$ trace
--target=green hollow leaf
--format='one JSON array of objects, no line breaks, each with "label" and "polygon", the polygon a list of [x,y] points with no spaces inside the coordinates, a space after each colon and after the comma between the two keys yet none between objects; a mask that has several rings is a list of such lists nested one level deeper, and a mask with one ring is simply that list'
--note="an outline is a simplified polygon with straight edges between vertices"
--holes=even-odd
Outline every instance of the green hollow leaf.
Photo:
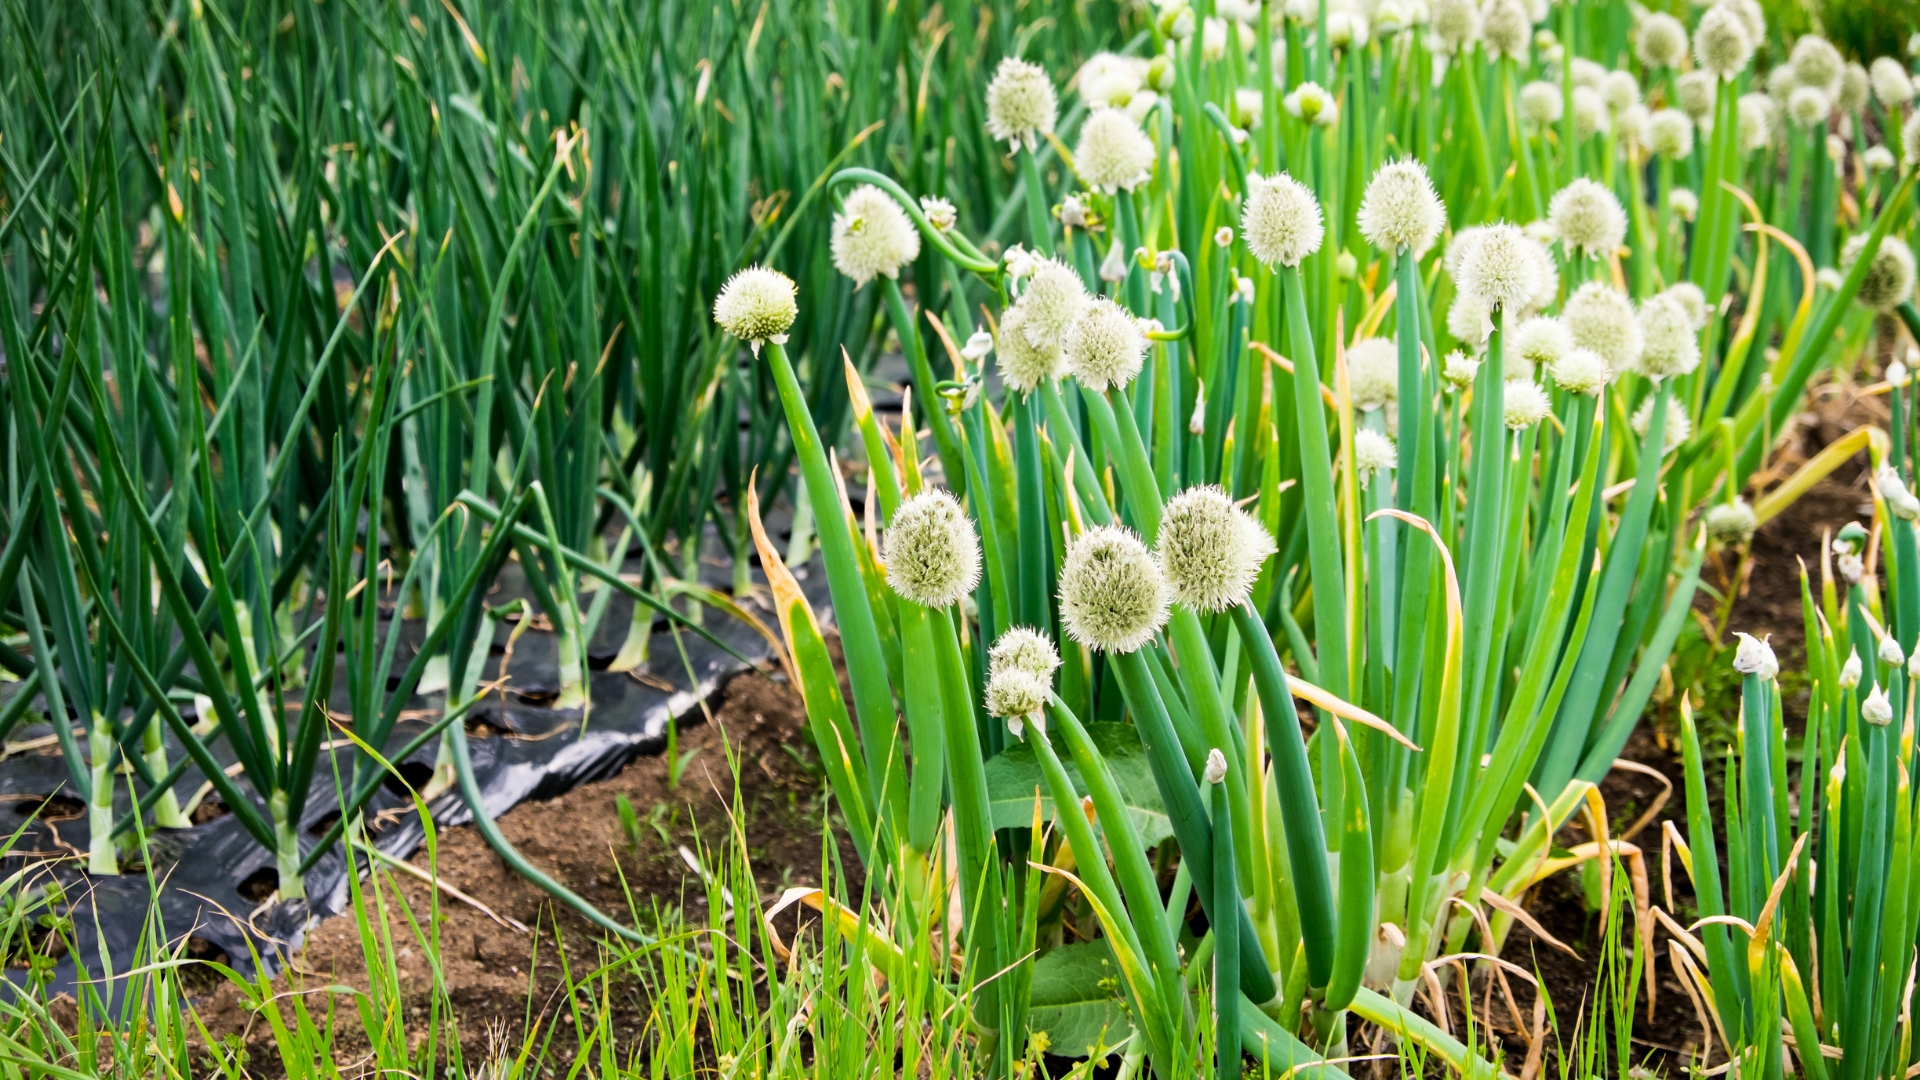
[{"label": "green hollow leaf", "polygon": [[1131,1034],[1131,1025],[1121,1000],[1121,971],[1107,942],[1101,941],[1067,944],[1038,959],[1033,966],[1027,1024],[1031,1034],[1046,1033],[1050,1053],[1068,1057],[1092,1056],[1124,1042]]},{"label": "green hollow leaf", "polygon": [[[1172,835],[1171,824],[1154,782],[1146,752],[1133,726],[1120,723],[1088,723],[1087,733],[1108,765],[1144,846],[1153,847]],[[989,760],[985,766],[992,821],[994,829],[1021,828],[1032,825],[1035,790],[1040,790],[1042,817],[1051,821],[1055,811],[1032,747],[1019,741]],[[1062,761],[1076,791],[1084,796],[1088,789],[1076,765],[1069,759]]]}]

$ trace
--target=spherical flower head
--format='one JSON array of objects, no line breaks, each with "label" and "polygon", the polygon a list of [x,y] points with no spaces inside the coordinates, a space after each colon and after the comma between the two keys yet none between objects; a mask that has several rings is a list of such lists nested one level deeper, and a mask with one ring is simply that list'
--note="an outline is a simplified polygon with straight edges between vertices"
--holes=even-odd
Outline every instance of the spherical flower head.
[{"label": "spherical flower head", "polygon": [[1077,270],[1055,259],[1035,260],[1025,289],[1016,304],[1025,314],[1020,325],[1030,344],[1038,348],[1062,347],[1068,331],[1078,324],[1092,301]]},{"label": "spherical flower head", "polygon": [[989,673],[1019,670],[1048,680],[1061,663],[1055,645],[1045,634],[1024,626],[1016,626],[1004,631],[989,650]]},{"label": "spherical flower head", "polygon": [[1688,46],[1688,37],[1684,24],[1674,16],[1663,12],[1656,12],[1648,15],[1640,24],[1637,54],[1648,68],[1672,68],[1678,66],[1686,54]]},{"label": "spherical flower head", "polygon": [[1697,26],[1693,38],[1693,55],[1699,67],[1725,80],[1731,80],[1747,67],[1756,45],[1744,16],[1733,3],[1722,0],[1704,13]]},{"label": "spherical flower head", "polygon": [[1460,289],[1494,306],[1518,309],[1537,295],[1541,285],[1541,266],[1534,243],[1518,226],[1503,223],[1488,227],[1472,244],[1461,252],[1459,273],[1456,282]]},{"label": "spherical flower head", "polygon": [[1604,258],[1617,251],[1624,239],[1627,225],[1625,212],[1616,196],[1608,188],[1593,180],[1581,177],[1556,192],[1549,203],[1549,218],[1569,254],[1577,253],[1590,258]]},{"label": "spherical flower head", "polygon": [[1575,87],[1584,87],[1598,91],[1603,84],[1609,69],[1602,64],[1584,57],[1576,57],[1571,64],[1571,81]]},{"label": "spherical flower head", "polygon": [[1654,153],[1669,159],[1681,159],[1691,154],[1694,143],[1694,125],[1689,116],[1680,109],[1666,108],[1654,112],[1649,119],[1647,144]]},{"label": "spherical flower head", "polygon": [[1572,95],[1574,131],[1577,139],[1584,140],[1607,134],[1611,129],[1611,118],[1606,108],[1605,101],[1598,90],[1586,87],[1575,87]]},{"label": "spherical flower head", "polygon": [[1778,675],[1779,665],[1773,651],[1765,640],[1756,639],[1746,633],[1736,633],[1739,642],[1733,664],[1734,670],[1739,673],[1756,675],[1763,679],[1773,679]]},{"label": "spherical flower head", "polygon": [[1445,224],[1444,206],[1424,165],[1414,158],[1404,158],[1381,165],[1368,183],[1357,217],[1358,227],[1368,242],[1383,253],[1394,253],[1403,247],[1418,257],[1429,249]]},{"label": "spherical flower head", "polygon": [[1733,502],[1716,504],[1705,513],[1704,522],[1710,541],[1722,547],[1742,547],[1750,542],[1758,526],[1757,517],[1752,507],[1743,499],[1737,499]]},{"label": "spherical flower head", "polygon": [[1240,230],[1249,250],[1259,261],[1268,266],[1297,266],[1304,258],[1318,250],[1325,235],[1321,207],[1309,189],[1284,172],[1266,176],[1249,172]]},{"label": "spherical flower head", "polygon": [[1103,51],[1096,54],[1083,64],[1075,78],[1079,95],[1090,109],[1108,108],[1124,106],[1142,89],[1146,75],[1147,62],[1136,58],[1130,58]]},{"label": "spherical flower head", "polygon": [[1883,145],[1875,145],[1867,148],[1862,153],[1862,163],[1871,172],[1880,172],[1893,169],[1896,164],[1896,157],[1889,148]]},{"label": "spherical flower head", "polygon": [[1107,193],[1118,190],[1131,191],[1151,177],[1156,155],[1154,145],[1139,125],[1124,110],[1104,109],[1093,112],[1082,125],[1075,153],[1075,166],[1082,180],[1096,190]]},{"label": "spherical flower head", "polygon": [[713,313],[716,323],[727,333],[749,344],[756,353],[763,342],[783,344],[797,315],[796,288],[792,280],[779,271],[760,266],[753,266],[735,273],[724,284],[714,302]]},{"label": "spherical flower head", "polygon": [[1551,82],[1537,80],[1526,83],[1521,89],[1518,106],[1521,119],[1534,125],[1549,126],[1559,123],[1564,113],[1564,98],[1561,86]]},{"label": "spherical flower head", "polygon": [[1264,95],[1257,89],[1246,86],[1235,90],[1232,98],[1233,108],[1231,117],[1235,126],[1247,131],[1256,130],[1262,125],[1264,106]]},{"label": "spherical flower head", "polygon": [[927,607],[943,607],[957,602],[978,584],[982,569],[979,542],[972,523],[953,496],[943,490],[931,489],[903,501],[896,509],[884,536],[884,557],[888,582],[898,595]]},{"label": "spherical flower head", "polygon": [[921,244],[920,234],[907,214],[891,196],[872,184],[862,184],[849,193],[840,212],[833,217],[830,250],[835,267],[858,285],[863,285],[877,276],[896,278],[899,267],[918,257]]},{"label": "spherical flower head", "polygon": [[1358,11],[1344,8],[1337,8],[1329,11],[1327,26],[1328,42],[1335,48],[1343,49],[1364,48],[1369,38],[1369,24],[1366,15]]},{"label": "spherical flower head", "polygon": [[1167,503],[1160,525],[1157,552],[1161,573],[1175,602],[1195,612],[1208,613],[1224,611],[1244,601],[1250,593],[1263,563],[1276,548],[1264,527],[1242,509],[1219,487],[1201,485],[1179,492]]},{"label": "spherical flower head", "polygon": [[1643,345],[1642,334],[1631,303],[1625,295],[1603,281],[1589,281],[1573,292],[1562,309],[1562,318],[1571,332],[1576,346],[1593,351],[1603,358],[1609,368],[1615,372],[1633,370],[1638,363]]},{"label": "spherical flower head", "polygon": [[1787,104],[1787,113],[1797,126],[1810,127],[1824,121],[1832,110],[1832,104],[1825,90],[1809,86],[1797,86],[1790,91]]},{"label": "spherical flower head", "polygon": [[1683,73],[1676,80],[1676,95],[1682,109],[1698,123],[1707,117],[1713,110],[1715,92],[1714,77],[1710,72],[1696,70]]},{"label": "spherical flower head", "polygon": [[1532,378],[1537,367],[1550,367],[1575,348],[1571,332],[1560,319],[1549,316],[1536,316],[1526,320],[1514,329],[1506,343],[1504,351],[1506,377],[1510,379],[1518,377]]},{"label": "spherical flower head", "polygon": [[1752,152],[1766,147],[1771,137],[1773,126],[1773,104],[1766,94],[1750,93],[1742,96],[1738,102],[1738,144],[1743,152]]},{"label": "spherical flower head", "polygon": [[1897,58],[1883,56],[1874,60],[1868,69],[1874,95],[1889,112],[1911,103],[1915,92],[1915,85],[1905,66]]},{"label": "spherical flower head", "polygon": [[1110,298],[1095,298],[1079,322],[1068,331],[1064,344],[1067,371],[1084,387],[1097,392],[1125,387],[1140,373],[1149,342],[1137,319]]},{"label": "spherical flower head", "polygon": [[[1906,120],[1901,130],[1901,138],[1904,162],[1909,166],[1920,164],[1920,109],[1916,109]],[[1920,86],[1918,81],[1915,86]]]},{"label": "spherical flower head", "polygon": [[1362,428],[1354,432],[1353,458],[1356,477],[1361,486],[1366,487],[1375,475],[1384,471],[1391,471],[1397,468],[1397,449],[1393,441],[1383,434],[1368,428]]},{"label": "spherical flower head", "polygon": [[1799,86],[1817,88],[1831,96],[1836,90],[1846,65],[1839,51],[1827,39],[1810,33],[1798,39],[1790,53],[1789,63],[1794,83]]},{"label": "spherical flower head", "polygon": [[1023,329],[1027,310],[1017,303],[1002,314],[999,324],[995,350],[997,369],[1003,382],[1021,393],[1030,392],[1044,382],[1059,378],[1063,369],[1063,353],[1058,345],[1034,346]]},{"label": "spherical flower head", "polygon": [[1100,652],[1130,653],[1149,643],[1168,618],[1168,592],[1158,564],[1134,532],[1119,526],[1101,526],[1085,532],[1070,545],[1060,572],[1058,598],[1062,624],[1071,639]]},{"label": "spherical flower head", "polygon": [[1482,29],[1484,45],[1490,59],[1507,58],[1517,60],[1525,60],[1532,29],[1532,21],[1525,5],[1518,0],[1495,0],[1485,10]]},{"label": "spherical flower head", "polygon": [[1698,195],[1690,189],[1677,187],[1668,192],[1668,204],[1676,215],[1683,220],[1691,222],[1696,218],[1699,207]]},{"label": "spherical flower head", "polygon": [[1476,356],[1486,348],[1494,326],[1491,315],[1491,307],[1485,300],[1463,290],[1456,293],[1448,308],[1446,323],[1449,334],[1459,342],[1469,347]]},{"label": "spherical flower head", "polygon": [[1005,670],[990,674],[985,687],[984,704],[990,715],[1007,720],[1010,732],[1018,738],[1024,738],[1025,723],[1031,721],[1037,726],[1051,695],[1051,686],[1046,679],[1024,670]]},{"label": "spherical flower head", "polygon": [[1640,87],[1636,79],[1630,72],[1621,70],[1608,71],[1600,89],[1603,99],[1610,111],[1617,114],[1640,101]]},{"label": "spherical flower head", "polygon": [[1045,70],[1037,65],[1012,57],[1002,59],[987,88],[985,98],[988,131],[995,141],[1003,141],[1033,150],[1039,139],[1053,133],[1059,104],[1054,88]]},{"label": "spherical flower head", "polygon": [[1398,34],[1408,28],[1412,21],[1406,6],[1396,0],[1382,0],[1374,9],[1371,27],[1374,33],[1383,37],[1390,37]]},{"label": "spherical flower head", "polygon": [[1843,70],[1834,97],[1835,104],[1843,112],[1851,114],[1859,112],[1866,104],[1871,89],[1870,78],[1865,68],[1855,62],[1849,62]]},{"label": "spherical flower head", "polygon": [[1355,408],[1366,410],[1381,408],[1398,398],[1398,354],[1396,342],[1385,338],[1371,337],[1361,341],[1346,351],[1350,395]]},{"label": "spherical flower head", "polygon": [[1473,382],[1480,366],[1479,359],[1457,349],[1450,352],[1443,360],[1441,374],[1442,379],[1456,392],[1463,390]]},{"label": "spherical flower head", "polygon": [[1616,123],[1622,138],[1634,145],[1646,146],[1648,138],[1648,128],[1651,114],[1647,106],[1636,101],[1618,112],[1616,119]]},{"label": "spherical flower head", "polygon": [[[1675,450],[1687,440],[1691,433],[1691,422],[1684,406],[1670,397],[1667,404],[1661,452],[1662,456]],[[1652,405],[1656,399],[1650,395],[1629,419],[1633,431],[1644,439],[1647,435],[1652,414]]]},{"label": "spherical flower head", "polygon": [[1709,312],[1704,292],[1699,286],[1690,282],[1682,281],[1666,289],[1661,295],[1668,297],[1685,309],[1691,326],[1696,330],[1703,329],[1708,322]]},{"label": "spherical flower head", "polygon": [[1860,720],[1877,727],[1884,727],[1890,724],[1893,718],[1893,709],[1883,686],[1876,684],[1860,706]]},{"label": "spherical flower head", "polygon": [[1510,379],[1505,382],[1503,394],[1503,421],[1510,430],[1521,431],[1531,427],[1540,422],[1550,412],[1550,402],[1547,392],[1538,384],[1529,379]]},{"label": "spherical flower head", "polygon": [[[1887,235],[1883,239],[1866,272],[1855,298],[1861,304],[1880,312],[1890,311],[1913,295],[1915,280],[1915,258],[1910,247],[1899,237]],[[1850,272],[1864,250],[1869,235],[1862,234],[1848,241],[1842,251],[1840,264],[1843,271]]]},{"label": "spherical flower head", "polygon": [[1698,339],[1690,312],[1681,302],[1668,294],[1662,293],[1649,298],[1641,307],[1638,317],[1643,339],[1643,348],[1638,368],[1641,373],[1656,380],[1688,374],[1698,366],[1701,356]]},{"label": "spherical flower head", "polygon": [[1745,27],[1749,38],[1757,49],[1767,41],[1767,30],[1765,12],[1758,0],[1723,0],[1730,5]]},{"label": "spherical flower head", "polygon": [[1290,115],[1319,127],[1332,127],[1338,122],[1338,101],[1329,91],[1312,81],[1305,81],[1283,97],[1283,106]]},{"label": "spherical flower head", "polygon": [[1433,0],[1430,7],[1431,29],[1442,50],[1448,53],[1453,53],[1481,37],[1483,25],[1481,10],[1473,0]]},{"label": "spherical flower head", "polygon": [[1557,387],[1571,394],[1593,395],[1609,382],[1612,375],[1604,358],[1590,349],[1575,348],[1569,350],[1556,361],[1548,365],[1548,375]]}]

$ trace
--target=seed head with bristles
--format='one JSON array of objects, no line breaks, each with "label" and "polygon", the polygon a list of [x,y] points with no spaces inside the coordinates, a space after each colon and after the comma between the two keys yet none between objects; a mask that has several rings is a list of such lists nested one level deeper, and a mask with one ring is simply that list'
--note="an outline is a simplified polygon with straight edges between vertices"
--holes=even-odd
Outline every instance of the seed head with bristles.
[{"label": "seed head with bristles", "polygon": [[1752,152],[1768,146],[1774,127],[1774,105],[1767,95],[1760,93],[1750,93],[1741,96],[1737,104],[1737,131],[1739,148],[1744,152]]},{"label": "seed head with bristles", "polygon": [[[1884,237],[1863,278],[1855,298],[1860,303],[1879,312],[1890,311],[1913,296],[1915,281],[1915,258],[1911,248],[1899,237],[1890,234]],[[1842,251],[1841,270],[1850,272],[1864,250],[1869,236],[1862,234],[1848,241]]]},{"label": "seed head with bristles", "polygon": [[1730,0],[1722,0],[1706,11],[1696,27],[1693,39],[1694,58],[1700,67],[1724,80],[1730,80],[1747,67],[1756,46],[1744,16]]},{"label": "seed head with bristles", "polygon": [[1558,84],[1542,80],[1527,82],[1521,89],[1518,108],[1521,119],[1536,125],[1548,126],[1559,123],[1564,113],[1564,98],[1562,89]]},{"label": "seed head with bristles", "polygon": [[1503,393],[1503,421],[1510,430],[1519,431],[1529,428],[1540,422],[1550,412],[1550,400],[1544,388],[1529,379],[1510,379],[1505,382]]},{"label": "seed head with bristles", "polygon": [[756,353],[763,342],[785,343],[788,332],[797,316],[796,289],[790,278],[776,270],[760,266],[753,266],[737,272],[725,282],[714,302],[713,313],[716,323],[727,333],[749,344]]},{"label": "seed head with bristles", "polygon": [[1843,112],[1850,114],[1857,113],[1865,106],[1871,91],[1870,78],[1865,68],[1856,62],[1848,62],[1842,72],[1834,98],[1835,105]]},{"label": "seed head with bristles", "polygon": [[1488,227],[1472,244],[1461,252],[1459,275],[1456,282],[1460,289],[1494,306],[1518,309],[1536,296],[1541,287],[1541,266],[1532,242],[1519,227],[1504,223]]},{"label": "seed head with bristles", "polygon": [[1573,348],[1549,365],[1548,374],[1556,386],[1569,393],[1587,395],[1595,394],[1612,378],[1605,359],[1591,349]]},{"label": "seed head with bristles", "polygon": [[1218,487],[1203,485],[1185,489],[1168,501],[1160,525],[1157,554],[1162,574],[1174,601],[1195,612],[1208,613],[1224,611],[1247,599],[1263,563],[1276,547],[1264,527],[1235,505],[1231,497]]},{"label": "seed head with bristles", "polygon": [[1549,218],[1569,254],[1578,253],[1590,258],[1605,258],[1619,249],[1626,232],[1626,215],[1618,199],[1609,188],[1582,176],[1556,192],[1549,203]]},{"label": "seed head with bristles", "polygon": [[1041,719],[1051,695],[1051,685],[1046,679],[1028,671],[1012,669],[990,673],[986,683],[983,703],[989,715],[1007,720],[1009,731],[1017,738],[1024,738],[1025,723],[1031,722],[1045,730]]},{"label": "seed head with bristles", "polygon": [[1698,366],[1701,356],[1698,339],[1690,312],[1678,299],[1662,292],[1642,303],[1638,318],[1643,340],[1643,347],[1638,367],[1640,373],[1656,380],[1688,374]]},{"label": "seed head with bristles", "polygon": [[1094,299],[1079,322],[1067,332],[1064,344],[1066,368],[1084,388],[1097,392],[1125,387],[1140,373],[1149,342],[1138,321],[1132,314],[1109,298],[1099,297]]},{"label": "seed head with bristles", "polygon": [[1704,517],[1704,524],[1710,541],[1722,547],[1740,547],[1750,542],[1758,526],[1754,509],[1743,499],[1737,499],[1730,503],[1719,503],[1708,510]]},{"label": "seed head with bristles", "polygon": [[1826,91],[1813,86],[1800,86],[1792,88],[1787,101],[1787,113],[1797,126],[1810,127],[1824,121],[1832,110],[1832,104]]},{"label": "seed head with bristles", "polygon": [[1416,159],[1404,158],[1386,163],[1377,170],[1367,186],[1357,218],[1359,229],[1368,242],[1383,253],[1392,253],[1404,247],[1417,257],[1429,249],[1445,224],[1445,209],[1424,165]]},{"label": "seed head with bristles", "polygon": [[1452,389],[1457,392],[1472,384],[1481,365],[1481,360],[1461,350],[1456,349],[1447,354],[1442,363],[1441,376],[1444,382]]},{"label": "seed head with bristles", "polygon": [[1630,71],[1614,70],[1608,73],[1600,88],[1603,99],[1610,111],[1617,115],[1640,101],[1640,85]]},{"label": "seed head with bristles", "polygon": [[1675,81],[1676,95],[1682,109],[1697,122],[1705,121],[1714,108],[1715,83],[1714,76],[1707,71],[1695,70],[1682,73]]},{"label": "seed head with bristles", "polygon": [[918,257],[921,245],[920,234],[907,214],[891,196],[874,185],[862,184],[847,194],[842,210],[833,217],[830,248],[834,266],[858,285],[863,285],[878,276],[895,278],[900,267]]},{"label": "seed head with bristles", "polygon": [[1799,38],[1791,50],[1789,61],[1793,81],[1797,86],[1817,88],[1831,96],[1837,89],[1845,67],[1845,61],[1833,44],[1818,35],[1808,34]]},{"label": "seed head with bristles", "polygon": [[1361,428],[1354,433],[1353,456],[1356,478],[1363,487],[1368,485],[1375,474],[1397,468],[1397,449],[1394,443],[1385,435],[1368,428]]},{"label": "seed head with bristles", "polygon": [[1708,321],[1709,314],[1704,293],[1700,287],[1690,282],[1682,281],[1671,286],[1661,294],[1670,298],[1681,306],[1687,313],[1691,326],[1696,330],[1704,328]]},{"label": "seed head with bristles", "polygon": [[1675,16],[1662,12],[1655,12],[1646,16],[1639,26],[1638,56],[1648,68],[1676,68],[1687,53],[1688,36],[1684,25]]},{"label": "seed head with bristles", "polygon": [[989,672],[1019,670],[1047,678],[1060,666],[1060,659],[1055,645],[1045,634],[1024,626],[1016,626],[1004,631],[989,650]]},{"label": "seed head with bristles", "polygon": [[1490,61],[1505,58],[1525,61],[1532,30],[1532,21],[1525,5],[1518,0],[1495,0],[1485,8],[1482,28],[1484,45]]},{"label": "seed head with bristles", "polygon": [[1020,328],[1034,347],[1061,347],[1069,330],[1079,323],[1092,301],[1077,270],[1056,259],[1037,260],[1033,271],[1017,303],[1024,313]]},{"label": "seed head with bristles", "polygon": [[953,496],[943,490],[931,489],[902,501],[896,509],[883,539],[888,584],[902,597],[927,607],[940,608],[957,602],[979,583],[981,572],[980,545],[972,523]]},{"label": "seed head with bristles", "polygon": [[1505,376],[1510,379],[1518,377],[1532,378],[1537,367],[1550,367],[1575,348],[1571,332],[1562,320],[1549,316],[1536,316],[1527,319],[1514,329],[1504,347]]},{"label": "seed head with bristles", "polygon": [[[1674,398],[1668,397],[1661,452],[1663,456],[1684,444],[1691,434],[1691,421],[1684,405]],[[1630,418],[1630,425],[1635,433],[1644,439],[1648,433],[1655,397],[1649,396]]]},{"label": "seed head with bristles", "polygon": [[1892,57],[1883,56],[1874,60],[1869,69],[1869,76],[1875,97],[1890,111],[1900,108],[1912,101],[1915,91],[1914,83],[1905,66],[1898,60]]},{"label": "seed head with bristles", "polygon": [[1297,266],[1301,260],[1317,251],[1325,237],[1321,206],[1310,190],[1284,172],[1266,176],[1250,172],[1242,216],[1241,231],[1249,250],[1261,262],[1269,266]]},{"label": "seed head with bristles", "polygon": [[1658,110],[1651,115],[1648,127],[1648,146],[1654,153],[1669,159],[1684,158],[1691,154],[1694,143],[1694,124],[1683,110],[1668,108]]},{"label": "seed head with bristles", "polygon": [[1562,318],[1571,332],[1576,346],[1590,350],[1600,355],[1614,372],[1633,370],[1638,363],[1644,342],[1632,305],[1625,295],[1604,282],[1589,281],[1571,294],[1562,310]]},{"label": "seed head with bristles", "polygon": [[1682,220],[1691,222],[1696,218],[1699,208],[1698,195],[1690,189],[1676,186],[1668,192],[1668,204]]},{"label": "seed head with bristles", "polygon": [[1103,109],[1092,112],[1082,125],[1075,153],[1075,166],[1081,179],[1090,187],[1101,192],[1130,191],[1150,178],[1155,161],[1155,147],[1137,122],[1125,112],[1117,109]]},{"label": "seed head with bristles", "polygon": [[1060,572],[1058,598],[1062,625],[1070,638],[1098,652],[1131,653],[1150,642],[1168,618],[1168,592],[1158,564],[1133,532],[1121,526],[1101,526],[1085,532],[1070,545]]},{"label": "seed head with bristles", "polygon": [[1000,63],[986,91],[987,128],[993,139],[1033,150],[1041,139],[1053,132],[1056,120],[1058,101],[1053,85],[1045,70],[1037,65],[1012,57],[1006,57]]},{"label": "seed head with bristles", "polygon": [[1598,90],[1585,87],[1575,87],[1572,96],[1574,133],[1577,139],[1583,140],[1606,135],[1611,129],[1611,118],[1603,98]]},{"label": "seed head with bristles", "polygon": [[1390,339],[1371,337],[1359,342],[1346,351],[1350,396],[1355,409],[1367,410],[1380,408],[1397,399],[1398,387],[1398,353],[1396,343]]},{"label": "seed head with bristles", "polygon": [[1470,346],[1476,356],[1486,348],[1494,326],[1491,316],[1491,308],[1484,299],[1462,290],[1457,292],[1448,309],[1446,323],[1449,334],[1463,344]]},{"label": "seed head with bristles", "polygon": [[1027,336],[1023,325],[1027,317],[1027,309],[1017,303],[1001,314],[995,350],[997,368],[1003,382],[1020,392],[1030,392],[1042,383],[1059,377],[1063,370],[1063,352],[1058,345],[1034,346]]}]

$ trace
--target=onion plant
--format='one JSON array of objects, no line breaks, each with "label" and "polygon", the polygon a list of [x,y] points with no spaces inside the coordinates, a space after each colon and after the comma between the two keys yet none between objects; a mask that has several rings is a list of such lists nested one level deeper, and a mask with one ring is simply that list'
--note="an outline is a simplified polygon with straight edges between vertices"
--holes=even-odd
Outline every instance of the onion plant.
[{"label": "onion plant", "polygon": [[[1435,5],[1425,34],[1398,8],[1368,23],[1340,5],[1196,9],[1162,6],[1139,55],[1095,55],[1071,80],[1086,114],[1063,121],[1049,72],[1009,56],[985,86],[986,125],[1041,203],[1004,206],[1029,232],[994,258],[934,201],[869,168],[835,175],[834,261],[851,280],[880,285],[914,385],[896,434],[849,385],[867,485],[857,513],[783,342],[816,301],[774,269],[744,270],[721,291],[714,317],[776,380],[823,552],[853,700],[841,698],[816,618],[791,582],[774,588],[814,728],[856,845],[907,906],[890,914],[901,949],[934,944],[912,930],[951,910],[975,1034],[1004,1067],[1050,1037],[1027,1013],[1050,943],[1097,936],[1112,953],[1131,1026],[1156,1074],[1180,1075],[1207,1053],[1230,1075],[1244,1051],[1288,1067],[1347,1053],[1351,1021],[1367,1021],[1475,1076],[1495,1066],[1410,1010],[1423,986],[1440,1001],[1448,957],[1497,953],[1524,890],[1565,866],[1638,853],[1601,835],[1570,860],[1549,858],[1558,829],[1595,795],[1643,713],[1693,604],[1708,543],[1739,545],[1838,460],[1816,460],[1754,510],[1743,496],[1783,419],[1863,302],[1886,310],[1912,293],[1898,272],[1914,168],[1839,249],[1846,274],[1815,304],[1810,266],[1791,317],[1770,325],[1769,255],[1818,256],[1770,221],[1745,184],[1773,173],[1741,143],[1739,99],[1764,28],[1749,9],[1726,3],[1700,15],[1692,54],[1714,122],[1696,139],[1672,69],[1687,62],[1686,26],[1660,24],[1636,65],[1601,5],[1565,4],[1540,28],[1522,3]],[[895,273],[930,250],[990,324],[982,334],[953,294],[901,296]],[[1030,163],[1040,139],[1056,143],[1070,169],[1050,180]],[[1783,338],[1771,373],[1759,351],[1778,324]],[[1657,147],[1641,80],[1662,109]]]}]

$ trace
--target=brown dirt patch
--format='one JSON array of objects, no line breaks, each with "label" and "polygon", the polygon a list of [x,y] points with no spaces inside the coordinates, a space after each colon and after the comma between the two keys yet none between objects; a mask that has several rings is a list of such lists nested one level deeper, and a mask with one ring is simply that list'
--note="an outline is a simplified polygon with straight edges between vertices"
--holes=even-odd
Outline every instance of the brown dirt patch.
[{"label": "brown dirt patch", "polygon": [[[676,788],[669,788],[669,756],[642,758],[609,780],[583,786],[550,801],[521,804],[497,820],[502,832],[529,861],[616,918],[651,930],[652,913],[685,903],[692,919],[704,921],[705,885],[679,851],[683,846],[703,860],[724,847],[737,820],[762,898],[793,884],[819,884],[823,856],[839,860],[833,875],[858,889],[859,866],[849,844],[830,854],[822,849],[820,781],[798,694],[764,675],[752,672],[731,680],[713,707],[710,724],[696,713],[679,735],[678,752],[692,755]],[[577,1050],[562,972],[579,977],[617,954],[592,925],[505,866],[470,825],[440,831],[435,860],[440,878],[531,931],[517,931],[407,875],[382,875],[396,979],[408,999],[407,1028],[415,1040],[425,1036],[434,974],[423,939],[437,910],[438,963],[453,1026],[469,1062],[480,1060],[493,1042],[517,1050],[531,1024],[551,1039],[548,1067],[563,1068]],[[275,993],[300,995],[315,1015],[325,1017],[329,985],[368,986],[362,939],[351,913],[324,921],[309,935],[293,969],[274,981]],[[273,1075],[279,1068],[269,1025],[236,986],[223,985],[198,1005],[200,1018],[230,1050],[245,1046],[254,1075]],[[350,997],[330,995],[338,1030],[333,1049],[346,1074],[369,1046]],[[612,995],[614,1033],[634,1036],[647,1019],[646,994],[636,979],[616,977]],[[635,845],[616,808],[624,795],[640,821]],[[424,848],[411,861],[423,867],[429,862]],[[728,750],[738,763],[737,794]]]}]

